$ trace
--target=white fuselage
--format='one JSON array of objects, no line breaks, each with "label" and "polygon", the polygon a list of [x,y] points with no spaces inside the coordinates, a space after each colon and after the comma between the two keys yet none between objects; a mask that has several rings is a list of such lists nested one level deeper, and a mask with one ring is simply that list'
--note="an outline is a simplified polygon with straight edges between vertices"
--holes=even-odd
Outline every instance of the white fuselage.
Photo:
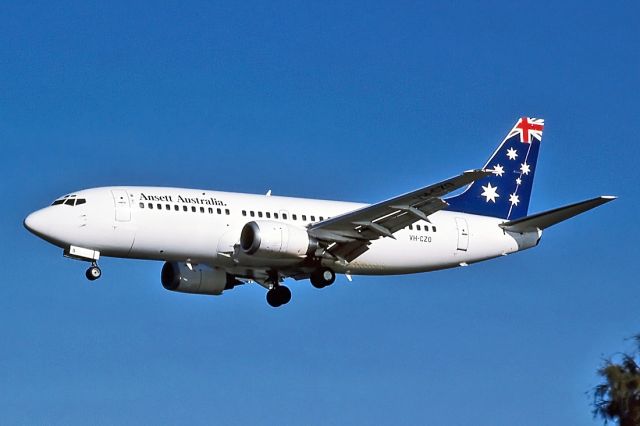
[{"label": "white fuselage", "polygon": [[[237,247],[243,226],[249,221],[268,220],[279,221],[304,229],[310,224],[364,207],[366,204],[357,203],[188,189],[152,187],[106,187],[83,190],[73,194],[87,200],[81,205],[52,205],[30,215],[25,222],[29,229],[48,241],[65,249],[75,245],[97,251],[103,256],[203,263],[224,269],[237,276],[250,276],[252,268],[269,267],[272,260],[239,255]],[[420,221],[395,233],[395,238],[381,238],[373,241],[369,250],[348,264],[325,259],[321,262],[340,273],[373,275],[415,273],[459,266],[515,252],[535,246],[541,235],[541,231],[522,234],[507,232],[499,227],[502,219],[454,212],[443,210],[429,216],[430,223]]]}]

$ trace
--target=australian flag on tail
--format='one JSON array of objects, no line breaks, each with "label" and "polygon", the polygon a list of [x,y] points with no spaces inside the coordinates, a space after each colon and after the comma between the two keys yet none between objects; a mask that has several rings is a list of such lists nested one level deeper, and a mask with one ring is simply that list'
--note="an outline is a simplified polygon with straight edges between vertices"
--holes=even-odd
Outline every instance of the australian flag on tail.
[{"label": "australian flag on tail", "polygon": [[459,195],[446,199],[449,204],[448,210],[481,215],[497,217],[511,220],[520,218],[527,215],[536,164],[544,127],[544,119],[523,117],[518,121],[483,168],[493,174],[473,183],[463,192]]}]

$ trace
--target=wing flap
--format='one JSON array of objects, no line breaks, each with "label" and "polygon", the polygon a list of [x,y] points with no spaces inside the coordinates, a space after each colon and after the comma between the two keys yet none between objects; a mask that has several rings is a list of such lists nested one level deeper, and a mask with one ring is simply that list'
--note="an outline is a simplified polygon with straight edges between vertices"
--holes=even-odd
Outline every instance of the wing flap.
[{"label": "wing flap", "polygon": [[352,261],[368,250],[371,243],[368,241],[353,241],[353,242],[342,244],[337,244],[329,249],[329,253],[338,260],[344,263],[347,263]]}]

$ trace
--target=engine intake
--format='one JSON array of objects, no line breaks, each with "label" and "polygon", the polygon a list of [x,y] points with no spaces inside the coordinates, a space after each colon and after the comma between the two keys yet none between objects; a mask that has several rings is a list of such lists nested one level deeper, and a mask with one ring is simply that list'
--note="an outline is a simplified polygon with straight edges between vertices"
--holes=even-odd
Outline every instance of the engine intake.
[{"label": "engine intake", "polygon": [[219,295],[225,290],[230,289],[241,283],[221,268],[214,268],[204,265],[193,265],[191,270],[186,264],[177,262],[166,262],[163,267],[161,273],[161,281],[164,288],[171,291],[198,294]]},{"label": "engine intake", "polygon": [[318,245],[317,241],[309,236],[306,229],[301,228],[276,221],[253,221],[246,224],[241,231],[240,242],[240,247],[243,252],[248,255],[254,255],[258,257],[303,257],[314,252]]}]

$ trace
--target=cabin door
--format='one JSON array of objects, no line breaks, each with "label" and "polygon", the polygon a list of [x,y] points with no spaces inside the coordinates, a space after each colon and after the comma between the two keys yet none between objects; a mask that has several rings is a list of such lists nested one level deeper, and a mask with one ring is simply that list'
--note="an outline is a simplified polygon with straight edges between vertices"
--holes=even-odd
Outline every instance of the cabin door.
[{"label": "cabin door", "polygon": [[114,200],[115,210],[115,220],[119,222],[125,222],[131,220],[131,210],[129,196],[126,190],[121,190],[117,189],[111,191]]},{"label": "cabin door", "polygon": [[469,234],[468,225],[466,219],[462,218],[455,218],[458,236],[457,250],[462,251],[467,251],[469,242]]}]

